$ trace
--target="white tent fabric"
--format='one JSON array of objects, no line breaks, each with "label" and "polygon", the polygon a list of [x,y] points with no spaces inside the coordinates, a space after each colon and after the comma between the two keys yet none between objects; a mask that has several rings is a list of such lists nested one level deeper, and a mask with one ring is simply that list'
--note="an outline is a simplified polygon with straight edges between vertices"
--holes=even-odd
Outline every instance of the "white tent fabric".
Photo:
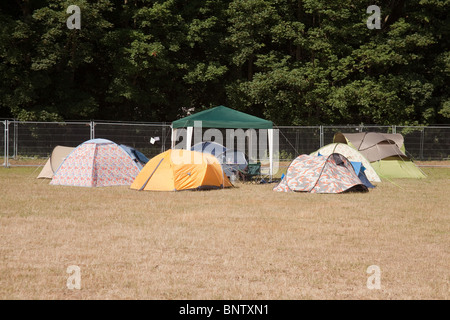
[{"label": "white tent fabric", "polygon": [[342,143],[333,143],[325,146],[310,154],[314,156],[321,155],[326,156],[330,155],[334,153],[338,153],[344,155],[348,160],[357,162],[361,162],[366,169],[365,173],[369,181],[374,182],[381,182],[380,178],[368,160],[359,152],[353,148],[346,144]]}]

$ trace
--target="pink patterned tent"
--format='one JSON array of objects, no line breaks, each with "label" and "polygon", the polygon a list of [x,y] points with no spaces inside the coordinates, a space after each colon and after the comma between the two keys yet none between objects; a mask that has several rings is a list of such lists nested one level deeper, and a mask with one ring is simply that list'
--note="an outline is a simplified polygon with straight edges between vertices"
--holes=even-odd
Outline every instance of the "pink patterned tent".
[{"label": "pink patterned tent", "polygon": [[126,151],[112,141],[104,139],[93,139],[83,143],[73,150],[64,160],[55,173],[50,183],[52,185],[95,187],[108,186],[131,185],[134,180],[140,171],[139,167]]},{"label": "pink patterned tent", "polygon": [[297,191],[298,192],[323,193],[339,193],[347,191],[368,191],[367,187],[363,184],[356,174],[350,162],[342,154],[334,153],[328,156],[317,156],[301,155],[294,160],[287,169],[287,173],[281,181],[273,190],[283,192]]}]

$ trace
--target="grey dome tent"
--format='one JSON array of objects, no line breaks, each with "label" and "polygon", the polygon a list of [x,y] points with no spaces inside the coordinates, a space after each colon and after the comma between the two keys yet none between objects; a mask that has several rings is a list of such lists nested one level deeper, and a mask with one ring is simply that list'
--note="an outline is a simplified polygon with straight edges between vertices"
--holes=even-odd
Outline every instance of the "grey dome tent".
[{"label": "grey dome tent", "polygon": [[248,167],[248,162],[244,153],[240,151],[236,150],[229,149],[220,144],[213,142],[206,141],[195,144],[190,150],[199,152],[206,153],[213,155],[217,158],[222,167],[222,169],[227,176],[230,177],[233,175],[237,175],[239,171],[243,171]]}]

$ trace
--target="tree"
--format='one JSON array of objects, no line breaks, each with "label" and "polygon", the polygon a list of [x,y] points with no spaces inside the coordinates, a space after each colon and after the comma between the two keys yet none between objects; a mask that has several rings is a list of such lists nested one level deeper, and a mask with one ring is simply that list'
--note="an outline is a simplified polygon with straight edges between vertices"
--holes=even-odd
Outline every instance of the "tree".
[{"label": "tree", "polygon": [[[194,0],[187,2],[176,0],[105,0],[95,1],[18,0],[1,2],[0,7],[0,116],[12,116],[24,120],[102,119],[111,120],[171,121],[193,109],[198,110],[222,104],[269,119],[280,125],[344,124],[348,123],[405,124],[446,123],[450,117],[450,98],[447,89],[450,69],[448,1],[430,0],[392,0],[368,2],[361,0]],[[68,5],[78,5],[81,9],[81,30],[71,30],[66,27]],[[381,29],[367,29],[367,5],[378,5],[381,11]]]}]

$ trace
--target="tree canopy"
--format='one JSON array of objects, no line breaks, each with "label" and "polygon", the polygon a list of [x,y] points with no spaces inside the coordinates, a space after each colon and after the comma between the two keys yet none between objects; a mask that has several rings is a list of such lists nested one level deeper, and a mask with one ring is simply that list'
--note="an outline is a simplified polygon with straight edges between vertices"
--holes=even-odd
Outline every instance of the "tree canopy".
[{"label": "tree canopy", "polygon": [[[407,125],[448,123],[450,116],[449,78],[450,72],[449,34],[450,30],[450,0],[391,0],[387,1],[333,0],[97,0],[16,0],[0,2],[0,117],[13,117],[23,120],[81,120],[92,119],[134,121],[172,121],[186,114],[187,109],[198,111],[221,105],[268,119],[279,125],[352,124]],[[70,15],[66,10],[71,4],[80,7],[81,29],[69,29],[66,22]],[[371,5],[379,6],[381,14],[380,28],[370,29],[366,23],[371,16],[366,9]]]}]

